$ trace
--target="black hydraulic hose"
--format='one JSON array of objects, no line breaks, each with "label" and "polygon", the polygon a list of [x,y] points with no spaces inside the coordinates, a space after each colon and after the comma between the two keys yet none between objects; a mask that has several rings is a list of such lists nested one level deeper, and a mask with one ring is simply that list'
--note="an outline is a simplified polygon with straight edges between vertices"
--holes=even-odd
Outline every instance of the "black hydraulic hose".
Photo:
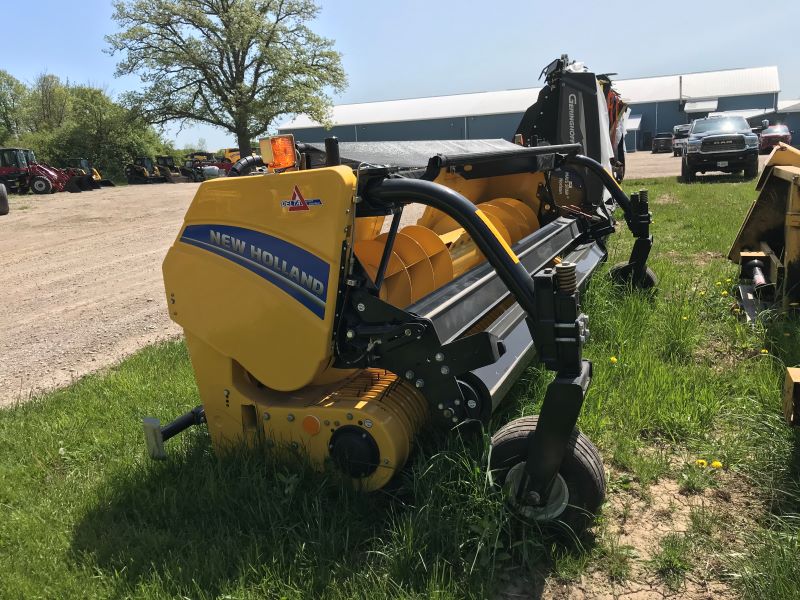
[{"label": "black hydraulic hose", "polygon": [[402,213],[402,207],[394,213],[384,249],[374,282],[377,289],[380,290],[383,282],[396,237],[398,231]]},{"label": "black hydraulic hose", "polygon": [[173,421],[161,428],[162,440],[166,441],[190,427],[206,422],[205,412],[203,406],[198,406],[180,416]]},{"label": "black hydraulic hose", "polygon": [[228,176],[244,176],[249,174],[254,168],[265,166],[262,157],[258,155],[252,155],[240,159],[231,167],[228,173]]},{"label": "black hydraulic hose", "polygon": [[366,198],[379,204],[399,201],[404,204],[416,202],[438,209],[454,219],[468,233],[523,309],[534,319],[536,311],[532,279],[509,246],[488,226],[489,222],[477,206],[456,191],[441,185],[421,179],[383,179],[366,189]]}]

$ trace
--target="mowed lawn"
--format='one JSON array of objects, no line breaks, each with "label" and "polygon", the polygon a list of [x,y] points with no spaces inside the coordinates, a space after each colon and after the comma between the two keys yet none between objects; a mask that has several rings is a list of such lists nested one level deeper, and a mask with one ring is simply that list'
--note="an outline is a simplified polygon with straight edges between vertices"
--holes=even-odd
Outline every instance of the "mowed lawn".
[{"label": "mowed lawn", "polygon": [[[782,421],[779,398],[785,366],[799,363],[798,322],[775,315],[753,328],[740,322],[731,296],[737,271],[724,257],[755,194],[754,183],[722,178],[689,186],[668,179],[625,182],[626,190],[650,189],[656,247],[650,264],[661,280],[657,295],[618,295],[606,282],[605,269],[595,277],[584,301],[592,336],[585,353],[595,362],[595,376],[578,425],[602,451],[608,474],[608,500],[592,535],[565,545],[521,524],[506,512],[485,471],[489,435],[509,419],[537,412],[549,375],[530,368],[484,436],[469,440],[427,434],[396,490],[368,495],[350,491],[334,473],[313,474],[300,458],[243,451],[222,457],[213,454],[205,430],[199,428],[168,443],[169,459],[163,463],[147,460],[140,425],[143,415],[168,419],[200,403],[191,367],[181,342],[146,349],[114,368],[0,414],[0,598],[492,598],[579,597],[643,590],[689,598],[728,597],[784,599],[800,597],[800,440]],[[632,239],[626,231],[612,240],[610,263],[625,259]]]}]

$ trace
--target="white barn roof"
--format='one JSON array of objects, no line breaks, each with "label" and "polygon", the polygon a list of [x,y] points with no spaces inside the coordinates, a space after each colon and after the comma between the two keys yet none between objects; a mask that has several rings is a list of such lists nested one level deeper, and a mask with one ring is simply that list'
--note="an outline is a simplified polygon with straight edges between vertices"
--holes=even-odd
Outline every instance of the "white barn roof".
[{"label": "white barn roof", "polygon": [[[331,116],[334,125],[351,125],[390,122],[396,122],[524,112],[536,99],[541,88],[522,89],[474,93],[338,105],[333,107]],[[707,100],[727,96],[747,95],[779,92],[780,88],[777,66],[761,67],[622,80],[615,81],[615,87],[619,90],[626,102],[633,104],[661,101],[702,99]],[[321,126],[304,115],[299,115],[278,129],[301,129]]]},{"label": "white barn roof", "polygon": [[800,112],[800,99],[796,99],[792,100],[778,100],[778,112]]}]

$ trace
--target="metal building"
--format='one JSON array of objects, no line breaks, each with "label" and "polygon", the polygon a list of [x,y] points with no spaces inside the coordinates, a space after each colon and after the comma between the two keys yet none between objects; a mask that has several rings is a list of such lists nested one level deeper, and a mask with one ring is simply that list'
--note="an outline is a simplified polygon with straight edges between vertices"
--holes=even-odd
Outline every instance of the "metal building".
[{"label": "metal building", "polygon": [[[372,141],[499,138],[511,139],[524,112],[536,100],[540,88],[521,89],[339,105],[332,107],[333,128],[327,129],[302,114],[279,128],[280,132],[294,134],[299,141],[319,142],[333,135],[344,141]],[[671,132],[673,127],[714,112],[738,111],[773,112],[778,108],[779,79],[777,66],[761,67],[622,80],[615,81],[615,85],[631,108],[627,121],[626,146],[628,150],[649,149],[652,138],[658,132]]]}]

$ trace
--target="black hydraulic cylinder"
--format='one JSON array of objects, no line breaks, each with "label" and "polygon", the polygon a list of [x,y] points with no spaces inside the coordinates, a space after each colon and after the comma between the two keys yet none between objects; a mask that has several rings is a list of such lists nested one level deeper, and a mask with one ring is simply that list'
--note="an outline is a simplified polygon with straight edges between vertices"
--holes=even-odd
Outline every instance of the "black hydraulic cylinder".
[{"label": "black hydraulic cylinder", "polygon": [[324,142],[326,155],[326,166],[337,166],[341,165],[341,159],[338,137],[325,138]]}]

